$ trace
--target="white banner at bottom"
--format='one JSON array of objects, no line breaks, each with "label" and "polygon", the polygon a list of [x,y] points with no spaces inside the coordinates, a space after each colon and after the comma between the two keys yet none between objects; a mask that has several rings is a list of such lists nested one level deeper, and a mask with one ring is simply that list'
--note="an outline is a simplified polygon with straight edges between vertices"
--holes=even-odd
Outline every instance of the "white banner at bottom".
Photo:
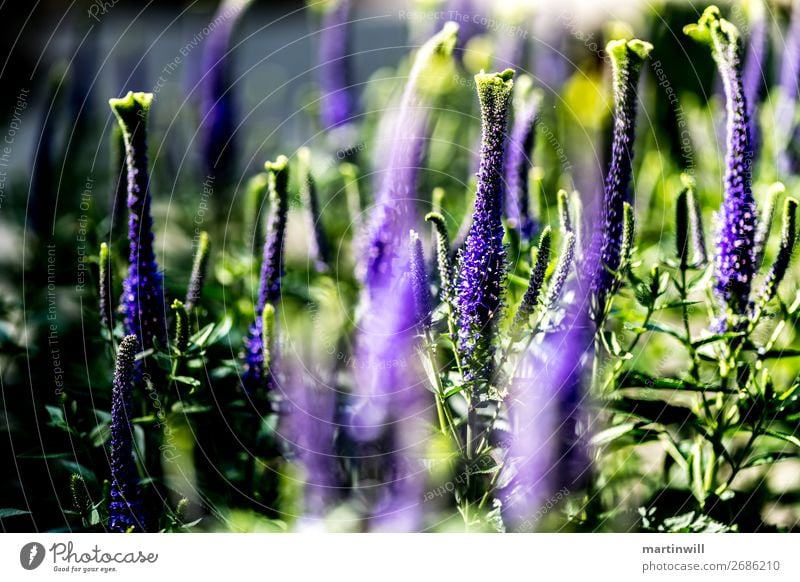
[{"label": "white banner at bottom", "polygon": [[0,581],[73,580],[143,581],[180,580],[190,575],[199,580],[212,580],[220,575],[232,580],[379,582],[426,580],[490,581],[589,580],[655,580],[800,581],[800,536],[793,534],[353,534],[4,534],[0,536]]}]

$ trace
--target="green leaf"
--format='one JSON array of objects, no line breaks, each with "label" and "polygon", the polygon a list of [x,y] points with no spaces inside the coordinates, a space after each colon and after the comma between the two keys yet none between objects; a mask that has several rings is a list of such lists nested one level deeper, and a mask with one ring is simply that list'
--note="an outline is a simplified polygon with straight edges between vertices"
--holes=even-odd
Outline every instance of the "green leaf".
[{"label": "green leaf", "polygon": [[14,508],[0,508],[0,519],[4,519],[17,516],[26,515],[30,514],[32,512],[28,511]]},{"label": "green leaf", "polygon": [[689,391],[712,391],[715,389],[710,386],[699,385],[687,380],[655,377],[638,371],[630,371],[620,378],[617,388],[645,388],[658,390]]},{"label": "green leaf", "polygon": [[90,431],[89,438],[94,446],[97,447],[103,446],[107,442],[111,435],[109,423],[105,422],[97,425]]},{"label": "green leaf", "polygon": [[[608,342],[611,348],[612,352],[615,356],[620,357],[628,354],[623,349],[620,344],[616,334],[613,332],[608,332]],[[629,359],[628,357],[624,359]]]},{"label": "green leaf", "polygon": [[771,465],[787,459],[798,459],[798,452],[765,452],[751,457],[742,468],[748,468],[766,465]]},{"label": "green leaf", "polygon": [[190,344],[200,347],[204,347],[212,336],[215,328],[215,324],[211,323],[202,328],[197,332],[191,336],[190,340]]},{"label": "green leaf", "polygon": [[705,501],[706,495],[703,478],[704,473],[703,468],[703,448],[701,440],[697,440],[692,447],[690,455],[691,479],[691,487],[692,493],[702,507]]},{"label": "green leaf", "polygon": [[64,430],[73,434],[78,434],[69,425],[66,420],[64,410],[60,407],[48,405],[45,408],[51,418],[47,425]]},{"label": "green leaf", "polygon": [[229,334],[233,324],[233,320],[231,316],[226,313],[224,317],[214,328],[213,333],[209,337],[207,341],[207,345],[212,345]]},{"label": "green leaf", "polygon": [[697,418],[693,411],[688,408],[667,403],[661,400],[650,400],[622,397],[610,401],[606,404],[613,410],[624,414],[634,416],[653,423],[664,425],[691,426],[696,422]]},{"label": "green leaf", "polygon": [[800,439],[796,436],[789,434],[783,433],[779,431],[770,430],[765,430],[765,434],[792,444],[800,449]]},{"label": "green leaf", "polygon": [[204,413],[209,411],[213,409],[213,406],[195,404],[193,405],[184,405],[180,402],[176,402],[173,406],[173,412],[179,412],[183,414],[195,414]]},{"label": "green leaf", "polygon": [[676,301],[668,302],[658,306],[656,310],[663,310],[677,308],[688,307],[704,303],[700,301],[684,300],[678,300]]},{"label": "green leaf", "polygon": [[637,426],[641,426],[641,423],[635,422],[630,422],[608,428],[594,435],[590,440],[590,445],[595,446],[603,446],[633,431]]},{"label": "green leaf", "polygon": [[648,322],[644,327],[648,330],[669,335],[673,337],[682,343],[686,344],[686,339],[681,333],[676,330],[664,325],[654,322]]},{"label": "green leaf", "polygon": [[187,376],[174,376],[170,378],[175,382],[182,384],[188,385],[194,388],[201,386],[201,382],[194,378]]},{"label": "green leaf", "polygon": [[718,334],[714,334],[700,339],[692,342],[693,347],[697,348],[708,344],[713,343],[720,341],[724,341],[735,338],[743,336],[745,334],[742,332],[727,332],[729,333]]}]

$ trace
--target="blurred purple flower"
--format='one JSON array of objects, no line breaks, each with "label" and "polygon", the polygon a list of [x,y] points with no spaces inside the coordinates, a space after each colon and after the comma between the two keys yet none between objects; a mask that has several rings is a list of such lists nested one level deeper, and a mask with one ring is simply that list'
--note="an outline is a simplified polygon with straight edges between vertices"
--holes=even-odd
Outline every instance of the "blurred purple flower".
[{"label": "blurred purple flower", "polygon": [[800,81],[800,2],[793,0],[792,5],[791,18],[782,55],[782,59],[779,80],[779,85],[787,102],[792,106],[785,111],[789,118],[779,118],[778,127],[782,127],[782,122],[791,121],[794,116],[794,105],[797,101]]},{"label": "blurred purple flower", "polygon": [[[451,57],[458,29],[454,23],[446,23],[442,30],[421,46],[415,59],[400,101],[398,110],[388,117],[383,128],[382,142],[388,145],[388,150],[379,153],[380,167],[378,174],[380,182],[375,199],[375,205],[369,221],[364,280],[369,290],[372,281],[383,277],[387,264],[392,261],[398,242],[404,239],[416,220],[413,207],[416,199],[418,176],[427,141],[429,93],[423,93],[420,88],[421,77],[443,60]],[[410,217],[406,225],[399,224],[406,216]],[[397,230],[403,225],[406,230]],[[407,247],[403,242],[400,246]]]},{"label": "blurred purple flower", "polygon": [[153,96],[149,93],[135,93],[129,92],[125,98],[111,99],[109,103],[117,118],[125,141],[128,178],[128,195],[127,202],[129,213],[128,233],[129,243],[129,272],[124,281],[121,302],[125,316],[124,320],[126,333],[136,336],[142,351],[152,348],[156,340],[161,347],[165,347],[167,334],[162,276],[158,269],[153,246],[154,239],[152,218],[150,210],[151,198],[147,155],[146,126],[149,109]]},{"label": "blurred purple flower", "polygon": [[284,156],[279,156],[275,162],[267,162],[266,169],[269,175],[270,208],[268,229],[263,251],[259,282],[258,296],[255,306],[255,319],[250,328],[245,344],[244,369],[242,375],[242,384],[247,394],[257,394],[269,387],[269,370],[265,370],[263,331],[263,315],[266,304],[274,304],[279,300],[281,292],[281,278],[283,274],[283,256],[288,207],[288,159]]},{"label": "blurred purple flower", "polygon": [[356,99],[353,93],[351,57],[350,50],[352,5],[350,0],[336,0],[325,7],[320,33],[320,82],[322,94],[321,99],[321,118],[324,129],[329,130],[353,121],[356,115]]},{"label": "blurred purple flower", "polygon": [[391,133],[385,138],[392,148],[379,158],[386,161],[381,170],[382,177],[371,218],[364,290],[362,294],[356,346],[354,390],[348,432],[361,451],[360,459],[377,467],[378,482],[372,481],[368,490],[371,500],[368,511],[372,529],[382,531],[417,531],[422,527],[420,506],[424,488],[424,471],[419,463],[425,438],[426,407],[423,374],[418,363],[414,294],[408,273],[410,266],[408,232],[417,226],[414,205],[418,168],[425,143],[427,97],[420,92],[419,82],[422,75],[430,74],[431,66],[451,57],[458,27],[448,22],[443,30],[419,48],[396,116],[391,121]]},{"label": "blurred purple flower", "polygon": [[764,12],[764,7],[761,0],[756,0],[750,4],[757,10],[751,20],[745,60],[742,75],[743,90],[749,122],[751,140],[754,157],[759,149],[760,137],[757,110],[766,86],[766,78],[767,24]]},{"label": "blurred purple flower", "polygon": [[455,55],[458,61],[464,60],[466,46],[474,37],[486,32],[486,27],[482,22],[481,16],[476,0],[448,0],[444,8],[443,13],[445,20],[456,23],[459,27]]},{"label": "blurred purple flower", "polygon": [[199,82],[200,102],[200,146],[205,176],[218,177],[225,181],[229,179],[232,172],[236,153],[234,139],[236,127],[236,110],[231,83],[232,68],[231,63],[231,37],[238,21],[252,0],[224,0],[219,6],[208,28],[209,32],[202,53],[202,77]]},{"label": "blurred purple flower", "polygon": [[281,434],[290,448],[290,453],[304,468],[304,506],[300,529],[314,529],[320,527],[328,509],[338,496],[337,461],[334,450],[334,441],[338,427],[334,423],[336,399],[335,388],[322,382],[307,371],[309,367],[306,362],[293,358],[288,362],[284,359],[282,369],[287,381],[276,386],[283,398],[284,406],[281,418]]},{"label": "blurred purple flower", "polygon": [[536,228],[536,224],[530,215],[530,207],[528,179],[532,163],[535,135],[535,124],[538,112],[538,96],[520,91],[522,86],[519,82],[528,77],[523,77],[517,83],[516,91],[521,95],[519,100],[515,99],[514,118],[507,146],[507,155],[505,171],[505,213],[512,228],[518,229],[524,242],[530,240]]},{"label": "blurred purple flower", "polygon": [[513,399],[510,412],[513,436],[505,466],[500,480],[503,518],[508,531],[536,531],[538,522],[548,510],[546,504],[553,504],[584,486],[590,474],[591,468],[585,432],[587,403],[582,380],[585,366],[593,351],[593,327],[587,319],[585,309],[570,317],[563,329],[546,334],[542,342],[534,344],[524,353],[511,386]]},{"label": "blurred purple flower", "polygon": [[460,258],[457,288],[457,300],[459,349],[465,368],[466,380],[488,379],[492,372],[494,330],[500,318],[507,269],[505,248],[503,244],[504,231],[502,223],[502,188],[507,121],[514,72],[510,69],[501,73],[476,75],[475,80],[480,101],[482,125],[481,158],[478,174],[475,208],[470,229]]},{"label": "blurred purple flower", "polygon": [[727,142],[724,199],[719,215],[719,226],[716,241],[716,291],[724,305],[735,314],[743,314],[748,304],[750,291],[755,271],[756,206],[751,187],[751,167],[753,154],[749,131],[748,116],[741,74],[741,51],[738,32],[733,24],[720,17],[719,9],[712,6],[706,9],[696,25],[688,25],[684,30],[687,34],[709,46],[722,78],[726,96],[727,110]]},{"label": "blurred purple flower", "polygon": [[111,452],[111,484],[109,510],[109,529],[114,532],[146,531],[138,491],[138,475],[133,456],[133,428],[130,421],[133,415],[131,402],[135,372],[135,358],[138,343],[136,335],[128,335],[119,344],[113,382],[110,432]]},{"label": "blurred purple flower", "polygon": [[795,173],[800,165],[796,148],[792,147],[798,134],[798,127],[795,118],[800,90],[800,0],[793,0],[791,8],[791,17],[789,26],[785,36],[786,40],[783,48],[779,84],[781,90],[776,108],[775,119],[775,126],[777,134],[778,163],[782,172]]},{"label": "blurred purple flower", "polygon": [[649,43],[636,39],[611,41],[606,48],[606,53],[610,58],[612,66],[614,105],[614,125],[611,158],[604,184],[604,192],[599,219],[599,227],[595,228],[585,264],[586,276],[591,282],[591,288],[598,299],[598,305],[604,305],[607,294],[611,291],[615,277],[614,273],[619,269],[622,259],[624,203],[630,201],[629,187],[632,176],[632,165],[637,105],[637,87],[641,65],[652,49]]}]

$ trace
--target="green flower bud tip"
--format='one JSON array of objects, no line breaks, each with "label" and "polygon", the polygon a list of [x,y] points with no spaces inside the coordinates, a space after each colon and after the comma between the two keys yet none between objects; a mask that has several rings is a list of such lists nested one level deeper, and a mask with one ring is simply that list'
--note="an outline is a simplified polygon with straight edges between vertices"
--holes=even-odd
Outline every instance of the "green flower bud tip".
[{"label": "green flower bud tip", "polygon": [[445,192],[444,188],[437,187],[432,190],[432,204],[433,212],[440,213],[441,211],[446,192]]},{"label": "green flower bud tip", "polygon": [[493,92],[497,92],[502,96],[509,94],[512,88],[515,72],[511,69],[507,69],[501,72],[487,73],[483,71],[475,75],[474,79],[478,90],[479,95],[483,95]]},{"label": "green flower bud tip", "polygon": [[289,161],[285,156],[281,155],[274,161],[266,161],[265,168],[268,173],[268,178],[269,190],[271,199],[280,199],[285,203],[288,198]]},{"label": "green flower bud tip", "polygon": [[713,5],[706,8],[698,22],[686,25],[683,29],[683,33],[694,39],[710,46],[715,53],[719,54],[738,44],[739,36],[738,30],[733,24],[721,17],[720,9]]},{"label": "green flower bud tip", "polygon": [[576,240],[576,236],[571,232],[567,232],[562,245],[562,250],[557,263],[555,271],[550,281],[545,304],[546,309],[552,309],[556,306],[560,299],[575,258]]},{"label": "green flower bud tip", "polygon": [[422,75],[437,63],[441,58],[449,58],[452,54],[456,46],[459,27],[455,22],[449,21],[444,24],[441,31],[428,40],[426,43],[421,46],[415,58],[409,77],[409,86],[413,88],[411,92],[416,92],[418,88],[418,84]]},{"label": "green flower bud tip", "polygon": [[177,352],[183,354],[186,350],[188,346],[189,330],[188,319],[188,315],[183,303],[176,298],[172,303],[171,308],[175,314],[175,343]]},{"label": "green flower bud tip", "polygon": [[796,240],[796,212],[798,205],[798,201],[792,197],[785,199],[783,215],[782,246],[788,248],[793,246]]},{"label": "green flower bud tip", "polygon": [[635,215],[631,204],[625,201],[623,209],[623,243],[621,249],[621,255],[623,263],[629,265],[632,258],[632,254],[634,246],[635,228]]},{"label": "green flower bud tip", "polygon": [[276,175],[286,172],[288,168],[289,162],[288,158],[284,155],[279,155],[275,161],[267,161],[265,164],[265,170],[271,174]]},{"label": "green flower bud tip", "polygon": [[676,248],[680,263],[681,269],[686,269],[689,261],[689,237],[690,233],[689,220],[690,211],[688,197],[689,188],[684,188],[679,194],[676,206]]},{"label": "green flower bud tip", "polygon": [[447,303],[451,303],[454,297],[455,283],[454,267],[450,258],[450,244],[445,219],[440,213],[431,212],[425,216],[425,220],[432,223],[436,231],[437,247],[437,260],[440,282],[441,296],[443,301]]},{"label": "green flower bud tip", "polygon": [[264,306],[262,314],[262,345],[264,362],[263,367],[267,374],[271,368],[271,357],[273,340],[275,336],[275,307],[269,303]]},{"label": "green flower bud tip", "polygon": [[181,524],[185,522],[185,521],[189,506],[189,500],[184,497],[179,500],[176,506],[175,511],[175,519],[177,523]]},{"label": "green flower bud tip", "polygon": [[431,39],[430,44],[434,53],[444,56],[448,56],[452,54],[456,46],[457,42],[459,28],[458,24],[452,21],[448,21],[443,26],[441,31]]},{"label": "green flower bud tip", "polygon": [[756,265],[761,265],[766,245],[767,244],[773,221],[778,198],[785,193],[785,187],[783,183],[779,182],[775,182],[769,186],[766,192],[766,200],[757,226],[755,238],[755,245]]},{"label": "green flower bud tip", "polygon": [[539,305],[541,293],[544,283],[546,273],[550,260],[552,241],[552,232],[551,227],[547,225],[540,236],[535,263],[530,275],[528,287],[519,306],[512,328],[515,336],[519,337],[526,327],[528,318],[535,312]]},{"label": "green flower bud tip", "polygon": [[796,222],[796,214],[798,203],[796,199],[790,197],[785,200],[782,219],[782,229],[780,246],[772,267],[765,280],[760,295],[759,306],[760,310],[776,295],[778,287],[784,278],[788,270],[794,250],[797,235]]},{"label": "green flower bud tip", "polygon": [[73,504],[75,511],[82,515],[86,515],[92,507],[92,505],[87,486],[84,477],[77,473],[72,473],[70,481],[70,488]]},{"label": "green flower bud tip", "polygon": [[[120,98],[113,98],[109,99],[109,105],[124,127],[131,121],[130,114],[138,115],[142,121],[146,121],[146,117],[154,97],[152,93],[138,92],[128,92],[127,96]],[[123,129],[124,133],[128,133],[128,129]]]},{"label": "green flower bud tip", "polygon": [[562,189],[557,192],[557,198],[558,210],[561,228],[562,232],[572,232],[573,228],[570,212],[570,207],[569,194],[564,190]]},{"label": "green flower bud tip", "polygon": [[197,249],[194,257],[185,304],[185,311],[190,312],[193,310],[200,298],[206,273],[210,247],[210,240],[207,231],[201,231],[199,235]]},{"label": "green flower bud tip", "polygon": [[109,330],[111,329],[111,308],[110,299],[111,285],[109,265],[109,246],[104,242],[100,244],[99,257],[99,307],[101,319],[104,327]]},{"label": "green flower bud tip", "polygon": [[632,59],[640,61],[644,61],[649,55],[653,49],[653,45],[651,43],[637,39],[627,40],[622,39],[610,41],[605,48],[607,52],[611,57],[613,61],[617,61],[621,63],[627,59]]}]

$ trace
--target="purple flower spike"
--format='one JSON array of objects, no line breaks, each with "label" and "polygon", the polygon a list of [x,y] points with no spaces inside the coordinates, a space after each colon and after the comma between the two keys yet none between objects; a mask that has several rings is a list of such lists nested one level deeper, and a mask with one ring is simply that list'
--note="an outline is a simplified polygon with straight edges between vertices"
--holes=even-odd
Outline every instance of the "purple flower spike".
[{"label": "purple flower spike", "polygon": [[409,243],[410,269],[409,273],[411,278],[412,290],[414,295],[415,315],[419,326],[424,330],[430,329],[431,323],[431,299],[430,288],[426,271],[424,253],[421,239],[416,231],[411,230]]},{"label": "purple flower spike", "polygon": [[325,9],[320,32],[320,83],[322,92],[321,103],[321,118],[324,129],[329,130],[353,121],[356,114],[356,101],[352,87],[352,73],[350,49],[350,40],[352,33],[350,23],[352,6],[350,0],[334,0]]},{"label": "purple flower spike", "polygon": [[741,68],[741,50],[738,31],[735,26],[721,18],[718,7],[712,6],[705,10],[697,24],[685,27],[684,32],[699,41],[709,45],[723,81],[727,104],[727,143],[724,197],[719,216],[719,227],[716,240],[716,291],[726,309],[734,314],[741,315],[745,312],[755,271],[756,206],[751,187],[751,166],[753,154],[748,121],[748,111],[742,83]]},{"label": "purple flower spike", "polygon": [[492,373],[493,337],[502,307],[507,267],[505,248],[503,244],[504,231],[501,219],[502,207],[504,152],[507,122],[514,72],[510,69],[500,73],[476,75],[475,79],[480,102],[482,125],[481,160],[478,173],[476,201],[471,225],[460,260],[456,299],[459,328],[459,347],[465,367],[466,380],[488,379]]},{"label": "purple flower spike", "polygon": [[610,57],[612,66],[614,106],[614,124],[611,159],[605,180],[602,204],[600,211],[599,227],[595,229],[586,262],[587,276],[591,281],[591,288],[597,298],[598,306],[602,306],[615,281],[615,272],[619,269],[622,259],[624,203],[630,201],[629,187],[632,176],[632,166],[637,97],[637,87],[641,66],[653,48],[649,43],[636,39],[610,41],[606,47],[606,53]]},{"label": "purple flower spike", "polygon": [[151,197],[147,155],[146,126],[149,108],[154,96],[150,93],[137,93],[129,92],[127,97],[109,100],[110,105],[118,120],[125,143],[128,178],[128,193],[127,202],[129,213],[129,272],[123,283],[123,293],[121,301],[123,307],[126,333],[136,336],[143,351],[152,348],[156,340],[161,347],[166,345],[167,334],[162,276],[158,269],[153,246],[154,239],[152,218],[150,213]]},{"label": "purple flower spike", "polygon": [[269,387],[268,373],[265,369],[263,327],[263,314],[267,304],[275,304],[279,300],[281,291],[281,279],[283,272],[283,256],[288,206],[288,159],[284,156],[279,156],[275,162],[267,162],[266,169],[269,175],[270,209],[268,230],[264,246],[257,301],[255,307],[255,318],[245,342],[244,370],[242,374],[242,381],[245,391],[249,394],[256,394]]},{"label": "purple flower spike", "polygon": [[230,47],[233,31],[240,17],[252,0],[225,0],[220,5],[209,28],[209,33],[202,55],[202,78],[199,83],[201,116],[200,141],[201,151],[205,175],[228,180],[232,172],[235,158],[235,145],[233,141],[236,125],[236,109],[231,86],[231,68]]},{"label": "purple flower spike", "polygon": [[518,229],[524,242],[530,240],[536,228],[536,224],[530,215],[528,175],[532,166],[532,155],[534,147],[535,129],[539,99],[537,94],[530,94],[528,90],[532,82],[529,77],[524,76],[519,79],[515,91],[520,95],[519,100],[515,98],[514,119],[507,147],[507,158],[505,174],[506,183],[505,208],[509,224],[513,228]]},{"label": "purple flower spike", "polygon": [[145,531],[145,527],[138,492],[138,476],[133,457],[133,435],[130,420],[133,416],[131,400],[135,373],[135,358],[138,343],[136,335],[128,335],[121,341],[118,350],[113,383],[111,421],[111,483],[109,513],[109,529],[114,532]]}]

